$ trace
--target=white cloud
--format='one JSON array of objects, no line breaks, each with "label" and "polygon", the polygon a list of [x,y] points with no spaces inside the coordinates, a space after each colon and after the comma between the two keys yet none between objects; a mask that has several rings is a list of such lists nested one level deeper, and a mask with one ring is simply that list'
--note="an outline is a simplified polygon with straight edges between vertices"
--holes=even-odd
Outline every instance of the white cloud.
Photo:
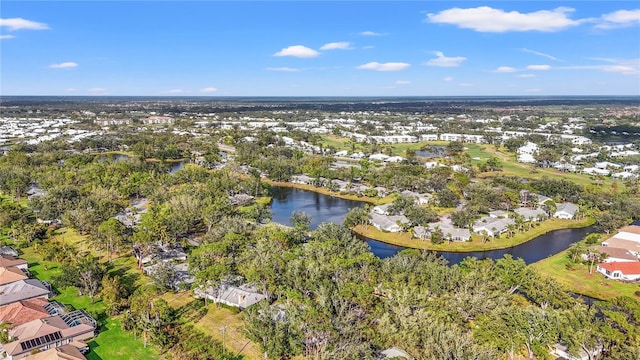
[{"label": "white cloud", "polygon": [[468,58],[459,56],[457,57],[446,57],[443,52],[438,51],[433,53],[438,57],[429,60],[424,64],[429,66],[448,67],[455,67],[460,66],[462,62]]},{"label": "white cloud", "polygon": [[299,72],[300,70],[301,69],[286,67],[268,67],[264,69],[270,71],[289,72]]},{"label": "white cloud", "polygon": [[614,72],[621,73],[627,75],[631,75],[636,74],[638,73],[638,69],[631,66],[619,65],[614,65],[610,66],[606,66],[602,67],[602,70],[608,72]]},{"label": "white cloud", "polygon": [[177,94],[184,93],[184,90],[182,89],[171,89],[165,92],[168,92],[166,93]]},{"label": "white cloud", "polygon": [[559,7],[552,10],[543,10],[527,13],[521,13],[517,11],[513,11],[507,12],[501,9],[496,9],[486,6],[474,8],[469,8],[465,9],[457,8],[448,9],[435,14],[427,14],[428,21],[435,23],[453,24],[461,28],[470,29],[480,32],[539,31],[546,32],[559,31],[569,27],[578,25],[586,20],[574,20],[567,17],[567,13],[571,13],[575,9],[564,7]]},{"label": "white cloud", "polygon": [[525,73],[527,74],[521,74],[517,75],[517,77],[522,78],[532,78],[536,76],[535,74]]},{"label": "white cloud", "polygon": [[525,48],[521,48],[522,51],[540,56],[556,61],[560,61],[559,59],[551,55],[537,51]]},{"label": "white cloud", "polygon": [[370,62],[371,63],[364,64],[357,67],[359,69],[371,70],[380,71],[398,71],[403,70],[411,66],[407,63],[397,62],[390,62],[386,63]]},{"label": "white cloud", "polygon": [[387,34],[381,33],[380,33],[372,31],[363,31],[359,33],[359,34],[363,36],[383,36]]},{"label": "white cloud", "polygon": [[207,87],[200,89],[200,92],[203,93],[212,93],[218,91],[218,89],[214,87]]},{"label": "white cloud", "polygon": [[301,58],[308,58],[317,57],[320,53],[310,48],[300,45],[295,45],[284,48],[272,56],[291,56]]},{"label": "white cloud", "polygon": [[633,10],[620,10],[610,13],[602,15],[595,27],[601,29],[608,29],[631,26],[638,24],[640,24],[640,9],[635,9]]},{"label": "white cloud", "polygon": [[55,69],[59,69],[74,68],[78,66],[78,64],[74,62],[63,62],[61,63],[49,65],[49,68]]},{"label": "white cloud", "polygon": [[25,29],[32,30],[44,30],[49,29],[47,24],[34,21],[28,20],[21,18],[13,18],[1,19],[0,17],[0,27],[7,27],[9,31],[21,30]]},{"label": "white cloud", "polygon": [[541,71],[550,70],[552,66],[548,65],[528,65],[526,68],[529,70],[534,70]]},{"label": "white cloud", "polygon": [[510,73],[518,71],[515,68],[507,66],[501,66],[494,70],[494,72],[499,73]]},{"label": "white cloud", "polygon": [[449,82],[454,80],[454,78],[452,77],[446,77],[444,78],[443,79],[443,80]]},{"label": "white cloud", "polygon": [[347,49],[353,49],[350,42],[332,42],[324,45],[319,49],[322,50],[328,50]]},{"label": "white cloud", "polygon": [[0,35],[0,40],[3,40],[15,38],[15,36],[13,35]]},{"label": "white cloud", "polygon": [[98,87],[96,87],[88,89],[89,92],[94,93],[104,93],[108,91],[107,89]]},{"label": "white cloud", "polygon": [[397,80],[396,82],[395,80],[395,85],[406,85],[411,84],[411,82],[406,80]]}]

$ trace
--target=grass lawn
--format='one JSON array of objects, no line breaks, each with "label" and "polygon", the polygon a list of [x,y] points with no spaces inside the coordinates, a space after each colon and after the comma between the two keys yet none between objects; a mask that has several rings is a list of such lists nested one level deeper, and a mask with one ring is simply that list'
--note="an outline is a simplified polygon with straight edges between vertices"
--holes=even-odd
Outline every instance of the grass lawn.
[{"label": "grass lawn", "polygon": [[215,304],[209,304],[207,307],[208,311],[207,314],[194,324],[196,328],[211,336],[222,343],[223,337],[220,328],[226,325],[225,344],[227,350],[243,356],[247,359],[262,359],[262,355],[259,345],[246,338],[242,332],[244,324],[240,314],[223,307],[217,308]]},{"label": "grass lawn", "polygon": [[153,360],[161,358],[160,352],[154,345],[150,344],[145,348],[141,337],[134,337],[132,333],[123,331],[120,318],[115,317],[107,319],[106,324],[103,325],[102,332],[92,341],[88,344],[92,351],[86,355],[88,360],[127,360],[131,359],[140,360]]},{"label": "grass lawn", "polygon": [[[559,171],[552,168],[544,168],[534,167],[530,164],[522,163],[517,162],[515,155],[508,153],[506,149],[502,148],[497,148],[493,145],[473,144],[466,145],[468,149],[467,152],[472,159],[475,157],[482,160],[471,160],[475,166],[492,156],[496,157],[501,161],[504,171],[480,174],[481,177],[501,175],[515,175],[520,177],[538,179],[545,176],[553,178],[559,178],[567,179],[581,186],[602,184],[601,185],[609,188],[614,182],[614,180],[607,178],[603,180],[595,180],[590,175]],[[618,182],[618,187],[623,186],[622,182]]]},{"label": "grass lawn", "polygon": [[482,239],[479,235],[473,234],[470,242],[454,242],[435,245],[428,240],[424,241],[413,238],[411,234],[407,232],[397,233],[383,232],[370,225],[368,226],[359,225],[352,229],[359,235],[394,245],[411,248],[432,250],[439,251],[462,252],[480,251],[500,249],[512,247],[528,241],[536,237],[551,231],[559,229],[585,227],[593,224],[593,219],[587,218],[583,220],[575,220],[553,219],[547,220],[540,224],[525,232],[515,234],[512,238],[507,238],[505,233],[499,239],[491,239],[483,244]]},{"label": "grass lawn", "polygon": [[570,291],[599,299],[608,300],[624,295],[638,298],[633,292],[640,290],[640,284],[626,283],[620,281],[607,279],[602,275],[595,271],[595,265],[593,269],[593,274],[589,274],[588,265],[576,264],[574,268],[569,271],[566,267],[570,260],[567,255],[567,251],[564,251],[530,265],[541,273],[545,275],[553,278],[563,285]]}]

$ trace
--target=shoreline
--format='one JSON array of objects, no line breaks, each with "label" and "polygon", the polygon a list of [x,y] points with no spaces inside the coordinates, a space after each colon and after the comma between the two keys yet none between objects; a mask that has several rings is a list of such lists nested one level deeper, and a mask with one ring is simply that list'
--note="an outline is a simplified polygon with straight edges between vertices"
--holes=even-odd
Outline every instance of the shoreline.
[{"label": "shoreline", "polygon": [[553,219],[547,220],[540,225],[522,233],[519,233],[510,238],[503,238],[491,240],[483,244],[480,237],[472,235],[472,242],[454,242],[435,245],[428,241],[423,241],[412,237],[411,233],[406,232],[396,233],[386,233],[381,231],[370,225],[365,226],[361,225],[351,228],[358,236],[385,243],[391,245],[414,249],[420,249],[434,251],[462,253],[505,249],[518,246],[532,240],[537,237],[556,230],[576,228],[582,228],[590,226],[596,221],[592,218],[586,218],[581,220],[573,220]]},{"label": "shoreline", "polygon": [[391,202],[392,196],[387,196],[383,198],[375,198],[363,196],[359,196],[350,194],[342,194],[330,191],[327,189],[311,185],[277,181],[266,178],[263,178],[260,180],[272,186],[292,188],[309,191],[333,197],[348,200],[362,202],[373,205],[378,205],[387,203]]}]

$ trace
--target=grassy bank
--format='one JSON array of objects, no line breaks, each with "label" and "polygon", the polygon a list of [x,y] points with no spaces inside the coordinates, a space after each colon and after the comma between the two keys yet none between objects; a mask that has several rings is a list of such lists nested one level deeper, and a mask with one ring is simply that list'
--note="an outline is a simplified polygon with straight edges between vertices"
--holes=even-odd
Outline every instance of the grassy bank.
[{"label": "grassy bank", "polygon": [[480,236],[473,234],[470,242],[454,242],[435,245],[428,240],[424,241],[418,239],[412,238],[411,233],[404,232],[400,233],[395,233],[383,232],[370,225],[366,226],[360,225],[353,228],[355,232],[362,236],[390,244],[400,246],[411,248],[432,250],[436,251],[467,252],[491,250],[501,249],[513,247],[526,242],[536,237],[554,230],[585,227],[593,224],[594,220],[590,218],[580,220],[575,220],[553,219],[547,220],[540,224],[525,232],[515,234],[512,238],[507,238],[505,233],[499,238],[493,239],[489,238],[487,242],[483,244]]},{"label": "grassy bank", "polygon": [[606,300],[610,300],[619,296],[628,296],[635,297],[634,292],[640,290],[640,284],[636,283],[627,283],[616,280],[610,280],[595,271],[595,264],[591,275],[589,271],[588,265],[580,264],[574,264],[573,268],[567,270],[567,265],[571,262],[566,250],[540,261],[530,265],[541,273],[554,279],[565,286],[569,291],[599,299]]}]

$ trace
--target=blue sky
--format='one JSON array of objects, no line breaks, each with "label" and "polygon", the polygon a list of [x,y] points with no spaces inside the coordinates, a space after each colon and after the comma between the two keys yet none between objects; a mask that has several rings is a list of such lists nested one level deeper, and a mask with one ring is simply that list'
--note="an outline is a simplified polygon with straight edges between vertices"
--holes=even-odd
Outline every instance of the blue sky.
[{"label": "blue sky", "polygon": [[640,95],[640,6],[638,1],[568,1],[564,2],[522,1],[475,2],[469,1],[357,1],[353,2],[273,1],[205,1],[183,2],[159,1],[45,1],[2,1],[0,16],[0,95],[275,96],[428,96],[553,95]]}]

